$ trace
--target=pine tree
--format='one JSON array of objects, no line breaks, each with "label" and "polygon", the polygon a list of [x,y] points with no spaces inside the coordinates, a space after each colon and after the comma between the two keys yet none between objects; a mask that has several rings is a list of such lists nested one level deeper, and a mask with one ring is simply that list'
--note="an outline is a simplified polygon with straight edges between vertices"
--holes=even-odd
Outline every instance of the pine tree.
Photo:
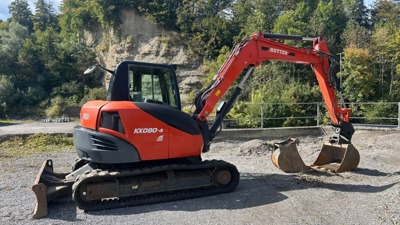
[{"label": "pine tree", "polygon": [[28,2],[25,0],[15,0],[8,6],[11,16],[11,20],[20,24],[28,28],[29,31],[31,31],[33,27],[32,18],[32,13],[29,6]]}]

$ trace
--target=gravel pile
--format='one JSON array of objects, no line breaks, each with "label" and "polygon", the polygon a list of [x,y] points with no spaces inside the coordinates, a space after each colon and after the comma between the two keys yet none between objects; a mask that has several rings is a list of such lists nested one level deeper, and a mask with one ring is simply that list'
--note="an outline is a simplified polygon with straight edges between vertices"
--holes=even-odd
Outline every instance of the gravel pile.
[{"label": "gravel pile", "polygon": [[265,141],[260,139],[255,139],[253,140],[247,141],[239,145],[239,148],[240,152],[239,156],[262,155],[266,155],[274,150],[271,144],[269,144]]}]

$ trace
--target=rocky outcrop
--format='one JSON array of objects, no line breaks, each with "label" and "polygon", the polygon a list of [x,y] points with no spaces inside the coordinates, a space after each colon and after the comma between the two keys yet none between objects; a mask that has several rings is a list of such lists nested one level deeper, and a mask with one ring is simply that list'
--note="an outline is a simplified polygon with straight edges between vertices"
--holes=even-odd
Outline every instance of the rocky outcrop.
[{"label": "rocky outcrop", "polygon": [[[177,74],[183,104],[191,104],[188,101],[188,95],[193,91],[198,90],[201,86],[202,73],[201,68],[202,62],[201,57],[191,52],[190,48],[182,37],[176,32],[167,30],[162,27],[149,22],[145,17],[134,10],[123,10],[121,15],[122,23],[118,30],[108,30],[104,31],[100,26],[85,32],[85,39],[88,44],[95,46],[99,54],[97,59],[108,68],[113,68],[120,62],[124,60],[132,60],[145,62],[158,63],[173,64],[177,65]],[[107,76],[105,80],[105,85],[107,85],[109,79]]]}]

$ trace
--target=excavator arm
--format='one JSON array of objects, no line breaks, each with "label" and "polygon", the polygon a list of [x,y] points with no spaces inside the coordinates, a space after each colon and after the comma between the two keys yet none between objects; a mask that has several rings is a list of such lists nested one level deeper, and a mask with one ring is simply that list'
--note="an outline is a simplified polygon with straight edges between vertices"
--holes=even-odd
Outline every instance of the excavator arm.
[{"label": "excavator arm", "polygon": [[[226,114],[228,113],[244,85],[244,83],[251,74],[253,68],[259,66],[265,61],[281,61],[299,64],[310,65],[315,74],[333,126],[336,134],[331,138],[330,142],[337,145],[346,144],[350,144],[354,129],[349,121],[351,109],[347,108],[340,108],[336,97],[335,86],[335,78],[332,72],[334,60],[328,49],[327,45],[322,37],[311,38],[298,36],[263,33],[256,33],[245,39],[236,45],[208,87],[198,93],[195,99],[196,110],[193,116],[196,118],[203,132],[203,137],[205,144],[203,151],[208,151],[209,144],[215,136],[218,128]],[[233,92],[228,101],[223,105],[218,107],[216,120],[209,130],[204,123],[211,113],[217,104],[239,76],[245,69],[247,71],[243,79]],[[287,40],[312,41],[314,48],[300,48],[284,44],[275,40]],[[293,144],[294,142],[286,141]]]}]

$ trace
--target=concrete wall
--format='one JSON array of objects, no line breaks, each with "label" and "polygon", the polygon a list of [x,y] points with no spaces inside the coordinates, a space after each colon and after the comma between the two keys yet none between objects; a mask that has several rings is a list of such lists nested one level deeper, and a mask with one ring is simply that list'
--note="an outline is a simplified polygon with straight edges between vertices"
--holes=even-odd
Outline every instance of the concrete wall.
[{"label": "concrete wall", "polygon": [[284,127],[280,128],[275,128],[253,129],[227,129],[223,130],[216,136],[215,140],[224,138],[237,139],[266,139],[281,138],[285,139],[289,137],[308,136],[308,135],[317,136],[321,136],[325,134],[324,128],[320,127]]}]

